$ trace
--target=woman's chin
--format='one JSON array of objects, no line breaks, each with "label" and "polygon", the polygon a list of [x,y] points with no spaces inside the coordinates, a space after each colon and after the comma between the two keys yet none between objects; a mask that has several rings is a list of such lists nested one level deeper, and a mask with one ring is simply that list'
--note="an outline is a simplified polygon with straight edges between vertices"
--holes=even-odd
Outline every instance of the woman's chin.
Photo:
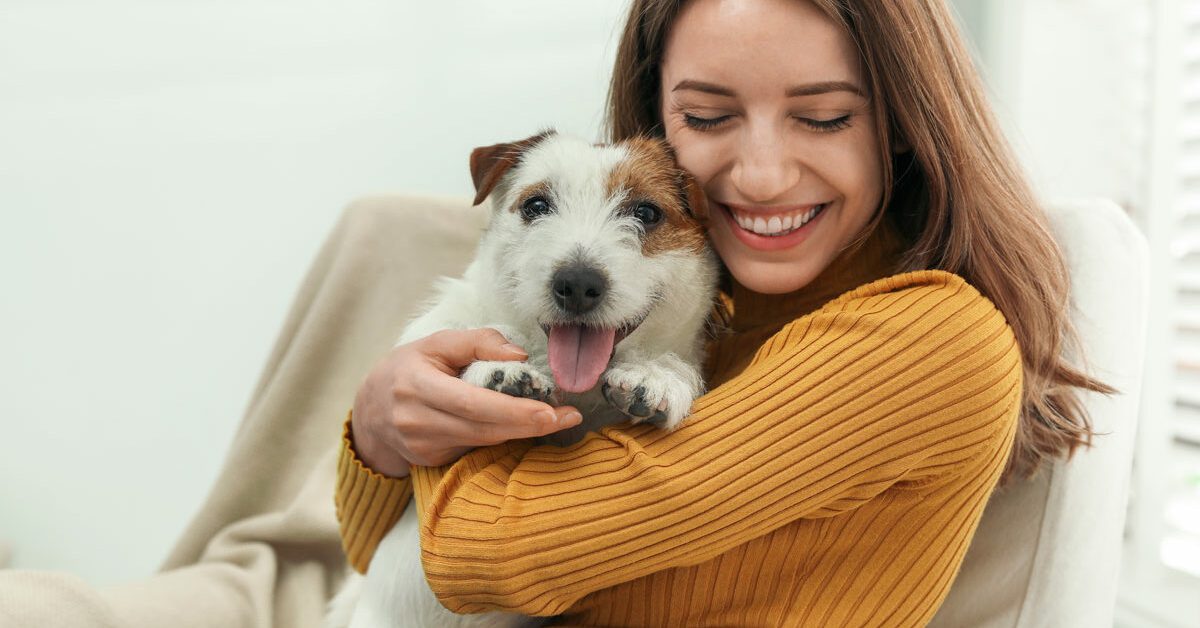
[{"label": "woman's chin", "polygon": [[797,291],[809,284],[816,276],[802,265],[794,261],[766,262],[743,260],[736,260],[733,264],[727,263],[730,272],[738,284],[754,292],[762,294],[784,294]]},{"label": "woman's chin", "polygon": [[765,294],[782,294],[796,291],[810,283],[818,274],[813,268],[812,258],[794,259],[785,252],[765,252],[748,249],[731,233],[724,229],[719,230],[714,228],[710,233],[712,244],[736,281],[742,286],[754,292]]}]

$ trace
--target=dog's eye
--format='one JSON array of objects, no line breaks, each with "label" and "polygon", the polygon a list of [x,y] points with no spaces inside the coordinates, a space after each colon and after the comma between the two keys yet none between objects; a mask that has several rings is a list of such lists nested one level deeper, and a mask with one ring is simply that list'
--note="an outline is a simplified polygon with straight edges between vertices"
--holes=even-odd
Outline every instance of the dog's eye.
[{"label": "dog's eye", "polygon": [[648,227],[658,224],[662,219],[662,211],[655,205],[647,203],[642,203],[635,207],[633,214],[634,217]]},{"label": "dog's eye", "polygon": [[541,216],[548,214],[552,212],[552,207],[546,199],[540,196],[534,196],[522,202],[521,209],[521,214],[524,220],[531,221]]}]

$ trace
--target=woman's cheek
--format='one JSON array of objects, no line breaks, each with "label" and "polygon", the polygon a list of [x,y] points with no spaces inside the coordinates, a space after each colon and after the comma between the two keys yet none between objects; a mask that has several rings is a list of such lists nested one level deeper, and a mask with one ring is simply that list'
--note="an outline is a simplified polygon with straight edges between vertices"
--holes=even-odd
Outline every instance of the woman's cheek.
[{"label": "woman's cheek", "polygon": [[821,152],[821,158],[810,161],[815,174],[851,201],[858,200],[869,205],[876,203],[881,196],[883,171],[878,150],[868,141],[863,138],[855,138],[855,141],[826,145]]},{"label": "woman's cheek", "polygon": [[722,152],[719,144],[701,137],[692,137],[696,134],[681,133],[676,135],[675,142],[668,139],[676,153],[676,159],[680,167],[693,176],[704,190],[710,192],[708,185],[715,169],[714,163]]}]

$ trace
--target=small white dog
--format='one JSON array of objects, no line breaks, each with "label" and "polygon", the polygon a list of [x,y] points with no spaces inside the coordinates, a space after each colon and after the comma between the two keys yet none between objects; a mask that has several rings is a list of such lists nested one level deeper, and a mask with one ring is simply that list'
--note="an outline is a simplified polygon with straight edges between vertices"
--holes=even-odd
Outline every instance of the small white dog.
[{"label": "small white dog", "polygon": [[[407,343],[443,329],[492,327],[530,354],[526,362],[477,361],[461,373],[462,380],[506,393],[576,406],[585,417],[581,425],[542,438],[543,442],[565,446],[608,424],[630,419],[673,430],[685,417],[703,385],[700,369],[706,321],[712,311],[718,265],[706,241],[703,224],[708,208],[697,183],[675,165],[670,149],[659,140],[641,139],[601,146],[551,131],[520,141],[475,149],[470,160],[477,204],[492,197],[493,218],[463,279],[443,280],[434,306],[407,326],[398,342]],[[533,626],[545,620],[506,613],[459,615],[446,610],[428,587],[421,562],[417,514],[412,504],[377,548],[365,578],[353,573],[331,605],[325,625],[336,628]]]}]

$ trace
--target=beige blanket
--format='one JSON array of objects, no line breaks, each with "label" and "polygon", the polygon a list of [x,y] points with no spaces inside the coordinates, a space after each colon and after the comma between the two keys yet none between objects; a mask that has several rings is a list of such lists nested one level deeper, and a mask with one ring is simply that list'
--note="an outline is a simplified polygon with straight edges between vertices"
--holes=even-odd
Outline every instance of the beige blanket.
[{"label": "beige blanket", "polygon": [[[334,462],[341,426],[358,385],[374,361],[391,348],[408,314],[429,289],[435,274],[460,274],[478,239],[486,214],[460,199],[376,198],[350,206],[326,242],[301,287],[258,384],[215,485],[157,574],[140,581],[100,589],[71,574],[0,569],[0,627],[40,627],[302,627],[319,625],[325,603],[344,577],[346,568],[333,507]],[[140,507],[153,507],[152,495]]]}]

